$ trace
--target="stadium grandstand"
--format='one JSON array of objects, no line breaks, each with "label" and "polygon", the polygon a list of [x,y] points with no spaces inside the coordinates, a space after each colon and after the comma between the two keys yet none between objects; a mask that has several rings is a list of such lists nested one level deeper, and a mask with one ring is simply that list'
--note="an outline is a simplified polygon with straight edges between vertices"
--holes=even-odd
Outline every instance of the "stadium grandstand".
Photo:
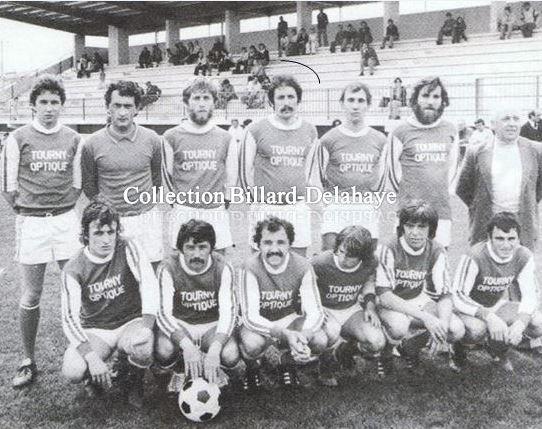
[{"label": "stadium grandstand", "polygon": [[[454,16],[462,16],[467,24],[468,41],[463,43],[435,45],[436,36],[444,18],[444,10],[403,13],[401,2],[318,2],[91,2],[7,2],[0,3],[0,17],[74,33],[74,55],[40,72],[62,73],[68,95],[63,121],[78,127],[81,132],[92,132],[100,127],[104,119],[103,89],[105,84],[119,79],[132,80],[143,86],[150,81],[162,90],[159,100],[145,107],[139,115],[138,121],[159,131],[178,123],[184,112],[180,92],[194,75],[194,65],[170,65],[165,61],[158,67],[137,69],[138,57],[144,46],[129,46],[129,36],[145,33],[161,34],[163,42],[157,44],[163,53],[181,40],[186,43],[197,41],[206,52],[219,36],[235,62],[242,48],[263,43],[270,49],[270,62],[265,68],[265,74],[290,73],[297,77],[305,90],[301,113],[319,127],[328,127],[340,114],[339,93],[344,84],[356,78],[360,70],[360,52],[348,50],[331,54],[328,46],[320,46],[314,55],[290,56],[286,59],[302,63],[314,70],[292,62],[284,62],[278,57],[276,24],[280,15],[287,17],[290,28],[314,27],[319,8],[333,15],[327,29],[329,41],[334,40],[339,25],[353,24],[356,29],[363,18],[371,29],[381,64],[374,75],[363,77],[373,91],[373,106],[368,118],[370,125],[391,129],[395,121],[389,118],[386,102],[393,79],[400,77],[407,90],[416,80],[428,75],[438,75],[447,83],[452,102],[446,114],[454,120],[472,122],[477,118],[487,116],[496,99],[505,99],[525,112],[540,105],[540,75],[542,71],[542,59],[537,55],[542,48],[542,39],[536,30],[533,38],[523,38],[517,30],[510,39],[500,40],[497,30],[498,19],[506,3],[497,1],[453,10]],[[23,124],[32,116],[27,103],[28,91],[36,73],[5,84],[0,90],[0,126]],[[220,125],[229,124],[232,118],[253,119],[269,114],[267,105],[250,109],[240,101],[247,85],[247,75],[226,71],[212,77],[218,83],[228,78],[239,97],[220,106],[215,114]],[[76,66],[84,53],[92,56],[96,51],[106,60],[105,79],[101,86],[98,72],[85,79],[77,79]],[[378,50],[388,18],[398,23],[400,37],[393,49]],[[372,5],[372,17],[352,19],[348,7]],[[87,47],[84,36],[107,36],[107,48]],[[183,36],[189,28],[206,27],[210,36],[190,39]],[[521,2],[509,3],[516,12],[521,8]],[[532,2],[535,8],[540,9],[539,2]],[[152,50],[154,43],[145,45]]]}]

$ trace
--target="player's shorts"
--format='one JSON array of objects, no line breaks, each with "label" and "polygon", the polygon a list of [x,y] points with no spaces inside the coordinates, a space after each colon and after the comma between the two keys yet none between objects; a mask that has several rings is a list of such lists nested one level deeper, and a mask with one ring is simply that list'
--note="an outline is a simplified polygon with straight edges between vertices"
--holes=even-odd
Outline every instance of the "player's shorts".
[{"label": "player's shorts", "polygon": [[150,262],[156,262],[163,260],[163,223],[162,221],[163,213],[157,206],[150,210],[139,215],[122,217],[120,219],[124,237],[129,238],[137,242],[145,252]]},{"label": "player's shorts", "polygon": [[[418,309],[423,310],[429,303],[434,304],[434,302],[429,295],[423,292],[416,297],[408,300],[405,300],[414,305],[418,307]],[[393,310],[389,310],[379,305],[379,311],[383,310],[390,311],[395,311]],[[414,318],[408,315],[404,314],[410,321],[414,320]]]},{"label": "player's shorts", "polygon": [[113,349],[117,348],[118,343],[125,329],[131,325],[142,322],[142,317],[138,317],[131,320],[119,327],[114,329],[108,329],[92,328],[84,329],[85,334],[90,334],[96,336],[107,344]]},{"label": "player's shorts", "polygon": [[72,209],[65,213],[55,216],[49,216],[41,217],[17,215],[15,223],[16,227],[16,247],[15,260],[22,264],[32,265],[52,262],[66,260],[70,259],[82,246],[79,240],[79,233],[80,229],[79,220],[75,210]]},{"label": "player's shorts", "polygon": [[330,316],[334,318],[339,324],[342,327],[350,317],[358,313],[363,314],[363,310],[357,303],[346,309],[337,309],[325,308],[326,317]]},{"label": "player's shorts", "polygon": [[[282,329],[288,328],[295,320],[301,317],[303,317],[296,313],[292,313],[280,319],[271,322],[275,325],[276,325]],[[250,330],[251,329],[245,326],[246,328]]]},{"label": "player's shorts", "polygon": [[201,341],[205,334],[206,334],[213,329],[217,327],[218,321],[211,322],[202,324],[191,324],[184,321],[176,318],[175,320],[185,329],[186,329],[190,336],[193,340],[195,344],[201,344]]},{"label": "player's shorts", "polygon": [[249,222],[251,234],[250,241],[253,248],[257,248],[256,244],[252,242],[252,234],[254,233],[257,222],[263,220],[268,216],[274,216],[288,221],[294,226],[295,239],[291,247],[302,248],[310,246],[311,242],[311,211],[307,204],[303,201],[299,201],[294,204],[282,205],[271,205],[263,203],[253,204],[250,206],[249,217]]},{"label": "player's shorts", "polygon": [[181,225],[192,219],[195,219],[207,222],[213,226],[216,237],[216,242],[215,249],[219,250],[233,246],[233,241],[231,232],[230,219],[229,213],[224,206],[209,209],[197,208],[175,204],[169,218],[169,243],[175,249],[178,235]]},{"label": "player's shorts", "polygon": [[372,238],[378,238],[379,234],[379,210],[372,205],[364,204],[330,204],[324,207],[322,214],[321,235],[329,233],[338,233],[348,226],[357,225],[364,227],[371,233]]},{"label": "player's shorts", "polygon": [[[451,243],[451,228],[452,224],[450,219],[439,219],[436,234],[434,240],[441,244],[441,245],[445,247],[449,247]],[[396,227],[399,223],[399,220],[400,219],[396,218]]]}]

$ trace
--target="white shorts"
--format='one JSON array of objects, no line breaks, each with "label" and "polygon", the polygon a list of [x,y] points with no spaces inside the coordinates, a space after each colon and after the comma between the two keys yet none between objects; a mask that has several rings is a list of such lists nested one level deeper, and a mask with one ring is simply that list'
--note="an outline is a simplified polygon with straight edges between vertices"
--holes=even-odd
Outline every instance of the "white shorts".
[{"label": "white shorts", "polygon": [[272,321],[273,325],[276,325],[282,329],[288,328],[292,323],[295,320],[303,316],[300,315],[296,313],[293,313],[275,321]]},{"label": "white shorts", "polygon": [[363,314],[363,309],[357,304],[345,309],[337,309],[325,308],[326,315],[331,316],[338,322],[341,327],[345,324],[347,320],[355,314],[359,313]]},{"label": "white shorts", "polygon": [[204,335],[212,329],[216,328],[218,321],[211,322],[203,324],[191,324],[175,318],[176,321],[185,329],[186,329],[190,336],[196,344],[201,344],[201,341]]},{"label": "white shorts", "polygon": [[163,223],[162,221],[163,213],[157,206],[150,210],[139,215],[122,217],[120,219],[124,237],[132,239],[137,242],[145,252],[150,262],[154,262],[161,261],[163,257]]},{"label": "white shorts", "polygon": [[195,219],[207,222],[213,226],[216,236],[216,242],[215,249],[220,250],[233,246],[233,241],[231,232],[230,217],[228,212],[224,206],[206,209],[191,207],[175,204],[169,218],[169,242],[172,247],[176,249],[177,238],[181,225],[187,222],[191,219]]},{"label": "white shorts", "polygon": [[257,249],[257,245],[252,240],[252,234],[254,233],[257,222],[263,220],[268,216],[274,216],[288,221],[294,226],[295,239],[291,247],[302,248],[309,247],[311,243],[311,210],[304,201],[300,201],[291,205],[271,205],[263,203],[250,205],[249,218],[250,231],[252,231],[250,242],[253,248]]},{"label": "white shorts", "polygon": [[142,317],[138,317],[133,319],[121,326],[117,328],[113,329],[106,329],[94,328],[84,329],[84,333],[93,335],[99,338],[107,344],[113,349],[117,348],[118,343],[125,329],[129,326],[133,324],[142,322]]},{"label": "white shorts", "polygon": [[345,228],[349,226],[356,225],[366,228],[371,234],[372,238],[379,238],[379,210],[372,205],[362,204],[330,204],[324,207],[322,214],[321,235],[329,233],[338,233]]},{"label": "white shorts", "polygon": [[[441,244],[441,245],[445,247],[449,247],[451,243],[451,228],[452,224],[450,219],[439,219],[438,224],[434,240]],[[399,218],[396,218],[395,226],[398,226],[399,222]]]},{"label": "white shorts", "polygon": [[32,265],[52,262],[66,260],[70,259],[82,246],[79,240],[79,230],[80,232],[79,219],[74,209],[56,216],[49,216],[41,217],[17,215],[15,223],[16,227],[16,253],[15,260],[21,264]]}]

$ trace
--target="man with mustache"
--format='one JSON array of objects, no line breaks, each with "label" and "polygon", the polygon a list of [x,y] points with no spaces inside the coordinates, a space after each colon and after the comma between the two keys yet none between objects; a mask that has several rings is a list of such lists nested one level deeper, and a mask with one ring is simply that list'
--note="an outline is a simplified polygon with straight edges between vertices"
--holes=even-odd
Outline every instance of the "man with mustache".
[{"label": "man with mustache", "polygon": [[[180,227],[177,240],[177,250],[168,256],[159,267],[158,274],[160,289],[160,309],[157,322],[160,330],[156,341],[156,355],[159,365],[163,368],[173,368],[180,358],[184,363],[184,374],[190,378],[204,377],[211,383],[218,383],[220,379],[220,365],[232,368],[240,358],[236,339],[232,335],[235,325],[237,310],[233,286],[234,276],[232,267],[227,263],[222,255],[214,251],[216,240],[215,230],[208,222],[192,219]],[[174,373],[169,389],[174,391],[180,388],[179,373]]]},{"label": "man with mustache", "polygon": [[280,383],[287,388],[299,385],[296,369],[297,364],[307,363],[338,340],[338,332],[327,334],[322,328],[324,313],[315,279],[314,271],[308,261],[290,249],[295,237],[294,227],[288,221],[274,217],[269,217],[257,224],[253,239],[260,252],[247,260],[241,274],[240,295],[242,323],[239,334],[241,352],[247,366],[244,384],[245,391],[260,388],[259,359],[270,345],[275,344],[282,352],[278,369]]},{"label": "man with mustache", "polygon": [[105,362],[117,349],[122,361],[129,360],[128,377],[124,386],[129,403],[137,408],[141,408],[143,404],[143,378],[145,370],[152,364],[154,339],[153,329],[159,302],[158,285],[151,265],[138,243],[120,236],[121,222],[118,212],[103,200],[95,199],[84,209],[81,221],[81,241],[84,246],[66,265],[62,274],[62,320],[64,331],[70,343],[64,355],[62,373],[72,383],[84,382],[87,395],[93,397],[102,392],[103,388],[111,387],[112,371]]},{"label": "man with mustache", "polygon": [[389,176],[392,189],[398,193],[398,204],[402,206],[411,199],[425,199],[438,213],[438,226],[435,239],[447,248],[451,243],[451,211],[449,193],[449,188],[455,177],[457,171],[459,147],[456,129],[452,123],[441,118],[445,109],[449,104],[448,94],[439,77],[422,79],[414,87],[410,101],[414,116],[403,121],[390,133],[387,157]]},{"label": "man with mustache", "polygon": [[[228,132],[215,125],[212,120],[215,104],[217,100],[217,89],[213,83],[203,78],[198,78],[188,85],[182,92],[183,102],[190,116],[179,125],[166,131],[163,137],[163,170],[166,189],[180,195],[187,195],[190,191],[195,193],[193,199],[189,196],[182,201],[177,201],[170,215],[170,229],[169,238],[171,247],[176,249],[177,237],[180,226],[192,218],[206,221],[212,225],[216,234],[216,244],[214,249],[222,253],[233,245],[229,215],[226,209],[229,205],[231,187],[236,186],[238,169],[237,150],[236,142]],[[199,198],[205,193],[214,193],[223,197],[204,202]]]},{"label": "man with mustache", "polygon": [[[154,131],[137,125],[134,121],[141,102],[141,94],[136,84],[130,81],[119,81],[109,85],[104,95],[109,124],[89,137],[82,149],[82,180],[84,193],[90,199],[99,194],[114,206],[121,216],[125,236],[137,240],[156,269],[162,257],[162,215],[157,206],[142,203],[138,198],[139,194],[145,192],[151,193],[153,187],[161,187],[161,161],[160,138]],[[124,198],[127,187],[137,190],[129,195],[128,201]]]},{"label": "man with mustache", "polygon": [[[386,146],[386,136],[365,124],[365,116],[371,104],[372,96],[368,87],[360,82],[347,84],[342,93],[340,99],[345,117],[343,124],[330,130],[321,137],[317,150],[320,175],[313,175],[313,179],[318,179],[316,186],[322,186],[325,191],[332,192],[336,186],[340,192],[351,192],[352,188],[359,192],[371,192],[382,191],[385,183],[384,150]],[[354,203],[349,204],[331,203],[324,208],[321,229],[323,251],[336,249],[335,241],[338,233],[345,228],[352,225],[361,225],[368,229],[373,239],[379,237],[377,208],[368,204]]]},{"label": "man with mustache", "polygon": [[[265,202],[252,203],[250,210],[250,219],[253,227],[253,221],[261,220],[270,214],[287,220],[292,224],[297,234],[291,248],[304,256],[311,241],[311,226],[310,211],[305,201],[305,190],[310,174],[317,174],[315,155],[317,132],[315,126],[298,117],[298,111],[302,96],[302,89],[294,77],[287,75],[278,75],[273,78],[268,94],[269,101],[275,112],[271,116],[251,125],[247,130],[241,147],[240,160],[240,182],[247,192],[256,189],[263,189],[266,197]],[[279,197],[284,194],[295,191],[296,202],[288,203]]]}]

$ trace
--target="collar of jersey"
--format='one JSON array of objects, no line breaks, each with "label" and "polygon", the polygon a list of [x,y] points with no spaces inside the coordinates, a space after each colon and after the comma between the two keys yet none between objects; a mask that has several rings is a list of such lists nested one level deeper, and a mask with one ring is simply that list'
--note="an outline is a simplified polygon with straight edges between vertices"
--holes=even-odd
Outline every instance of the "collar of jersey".
[{"label": "collar of jersey", "polygon": [[54,128],[48,129],[42,126],[37,119],[36,119],[32,121],[32,125],[35,130],[41,133],[46,134],[52,134],[57,133],[60,129],[62,124],[58,123],[53,127]]},{"label": "collar of jersey", "polygon": [[333,254],[333,260],[335,264],[336,267],[341,271],[346,273],[350,273],[354,272],[359,269],[363,261],[362,261],[354,267],[349,269],[342,268],[339,263],[338,258],[336,254]]},{"label": "collar of jersey", "polygon": [[180,124],[181,126],[184,130],[193,134],[204,134],[210,131],[215,125],[213,121],[211,119],[205,126],[201,127],[196,127],[193,123],[193,122],[187,119]]},{"label": "collar of jersey", "polygon": [[295,130],[300,128],[302,123],[302,119],[300,117],[296,118],[296,119],[292,124],[288,125],[283,124],[276,119],[274,115],[270,115],[268,119],[271,124],[272,125],[277,128],[283,130]]},{"label": "collar of jersey", "polygon": [[138,130],[138,126],[134,122],[134,130],[129,133],[125,134],[121,134],[114,131],[111,125],[107,126],[106,130],[110,137],[117,143],[124,139],[134,142],[135,141]]},{"label": "collar of jersey", "polygon": [[515,252],[508,258],[507,259],[503,259],[498,256],[494,251],[489,240],[488,242],[487,240],[486,244],[488,252],[490,256],[496,263],[500,264],[504,264],[510,262],[513,258],[515,254]]},{"label": "collar of jersey", "polygon": [[442,119],[442,117],[441,116],[438,120],[431,124],[425,125],[426,124],[421,124],[413,115],[405,120],[411,125],[417,128],[431,128],[435,127],[439,125]]},{"label": "collar of jersey", "polygon": [[271,274],[280,274],[284,272],[289,262],[290,257],[290,253],[288,252],[286,256],[285,262],[282,266],[277,269],[274,268],[269,265],[261,255],[260,256],[265,267],[267,271]]},{"label": "collar of jersey", "polygon": [[210,255],[209,259],[206,266],[204,270],[200,272],[196,272],[190,269],[187,265],[184,259],[184,255],[180,252],[179,253],[179,259],[181,267],[188,275],[190,275],[194,276],[203,274],[208,271],[212,264],[212,256]]},{"label": "collar of jersey", "polygon": [[370,126],[364,126],[360,131],[356,132],[354,132],[345,127],[342,123],[338,128],[341,132],[347,136],[352,137],[361,137],[367,135],[369,131]]},{"label": "collar of jersey", "polygon": [[94,255],[92,255],[88,249],[88,245],[83,250],[85,255],[92,263],[97,264],[104,264],[112,260],[114,252],[113,250],[109,255],[104,258],[100,258]]},{"label": "collar of jersey", "polygon": [[420,255],[425,251],[427,244],[420,249],[419,250],[415,250],[410,247],[403,236],[399,237],[399,241],[403,249],[409,254],[414,256],[418,256]]},{"label": "collar of jersey", "polygon": [[515,143],[507,143],[503,142],[500,140],[495,136],[494,139],[494,145],[497,146],[507,148],[511,148],[515,146],[517,147],[519,137],[513,142]]}]

